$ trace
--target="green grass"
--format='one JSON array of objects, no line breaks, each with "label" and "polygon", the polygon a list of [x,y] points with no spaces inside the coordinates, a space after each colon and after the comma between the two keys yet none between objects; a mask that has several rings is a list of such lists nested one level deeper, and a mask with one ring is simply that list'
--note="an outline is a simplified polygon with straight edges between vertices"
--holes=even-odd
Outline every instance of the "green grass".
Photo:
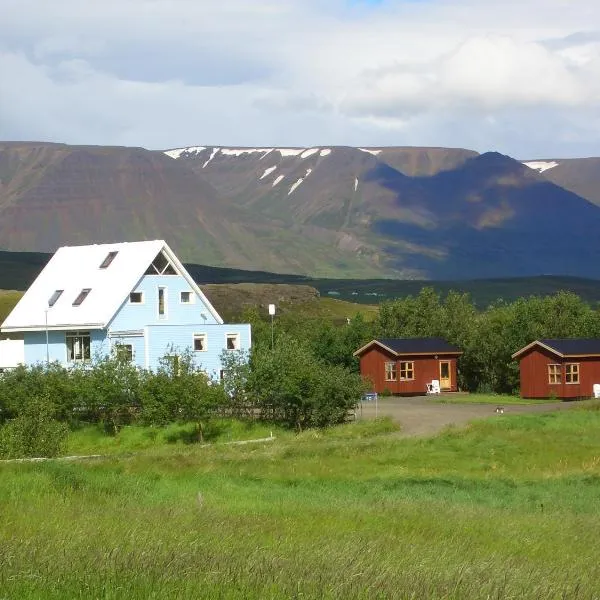
[{"label": "green grass", "polygon": [[461,394],[441,395],[438,397],[433,397],[435,402],[453,404],[491,404],[500,406],[507,405],[534,405],[547,403],[552,401],[547,399],[543,400],[530,399],[526,399],[515,396],[491,394],[467,394]]},{"label": "green grass", "polygon": [[279,436],[274,442],[244,446],[155,444],[136,455],[82,463],[5,464],[0,466],[0,598],[456,598],[595,598],[600,580],[600,514],[597,509],[600,492],[600,410],[596,406],[547,414],[497,417],[427,439],[402,439],[388,433],[395,429],[391,421],[361,422],[328,431]]}]

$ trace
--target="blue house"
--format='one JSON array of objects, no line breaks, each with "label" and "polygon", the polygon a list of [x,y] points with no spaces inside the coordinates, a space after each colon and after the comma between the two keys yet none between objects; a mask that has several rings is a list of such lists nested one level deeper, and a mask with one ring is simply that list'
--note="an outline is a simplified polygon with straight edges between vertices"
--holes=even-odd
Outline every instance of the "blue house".
[{"label": "blue house", "polygon": [[222,375],[220,357],[223,351],[248,350],[251,345],[251,326],[247,324],[225,324],[217,312],[167,244],[161,240],[139,242],[63,247],[58,250],[1,326],[2,332],[13,338],[22,336],[25,365],[57,361],[66,366],[119,352],[140,367],[156,370],[161,358],[170,353],[192,352],[195,362],[215,380]]}]

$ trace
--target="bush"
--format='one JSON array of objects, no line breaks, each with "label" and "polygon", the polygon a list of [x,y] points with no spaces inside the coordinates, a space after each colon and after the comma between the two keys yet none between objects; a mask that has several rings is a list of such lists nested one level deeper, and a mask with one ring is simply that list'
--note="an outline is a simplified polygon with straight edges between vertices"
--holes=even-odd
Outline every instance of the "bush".
[{"label": "bush", "polygon": [[45,457],[53,457],[59,455],[64,450],[69,429],[67,425],[54,419],[55,407],[47,396],[34,396],[27,401],[17,417],[4,425],[0,430],[0,455],[4,458]]}]

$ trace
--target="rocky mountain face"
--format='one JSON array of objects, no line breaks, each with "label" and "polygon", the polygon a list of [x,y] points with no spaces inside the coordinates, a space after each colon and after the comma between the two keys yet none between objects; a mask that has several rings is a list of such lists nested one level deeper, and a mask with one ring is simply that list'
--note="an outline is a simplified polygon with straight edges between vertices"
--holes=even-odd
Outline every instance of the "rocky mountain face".
[{"label": "rocky mountain face", "polygon": [[12,250],[53,251],[58,245],[164,237],[185,261],[221,266],[332,277],[383,277],[457,279],[545,274],[568,274],[600,278],[600,267],[593,258],[600,246],[594,233],[600,224],[600,209],[587,199],[550,181],[547,175],[559,167],[540,169],[494,153],[480,155],[469,150],[437,148],[362,148],[340,147],[298,148],[244,148],[194,147],[155,152],[139,148],[78,146],[0,142],[0,248]]}]

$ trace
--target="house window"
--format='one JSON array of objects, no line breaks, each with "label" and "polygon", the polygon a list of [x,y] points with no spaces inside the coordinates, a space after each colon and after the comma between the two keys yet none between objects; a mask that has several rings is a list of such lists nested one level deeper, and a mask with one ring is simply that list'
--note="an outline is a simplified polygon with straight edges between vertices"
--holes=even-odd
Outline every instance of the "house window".
[{"label": "house window", "polygon": [[143,302],[143,293],[141,292],[131,292],[129,296],[129,302],[132,304],[142,304]]},{"label": "house window", "polygon": [[385,362],[385,381],[397,381],[397,364],[394,362]]},{"label": "house window", "polygon": [[107,254],[107,255],[103,261],[100,265],[99,269],[104,269],[108,267],[112,262],[118,253],[118,251],[112,251]]},{"label": "house window", "polygon": [[90,360],[91,356],[91,338],[89,332],[78,331],[66,332],[67,362],[81,362]]},{"label": "house window", "polygon": [[72,306],[80,306],[86,298],[91,291],[91,288],[85,288],[81,290],[81,291],[74,301]]},{"label": "house window", "polygon": [[64,290],[55,290],[51,296],[48,301],[48,306],[51,307],[56,303],[62,294]]},{"label": "house window", "polygon": [[411,362],[400,362],[400,380],[414,380],[414,362],[410,361]]},{"label": "house window", "polygon": [[236,334],[227,334],[226,339],[226,349],[229,350],[239,350],[239,334],[235,333]]},{"label": "house window", "polygon": [[207,350],[207,335],[203,333],[201,334],[194,334],[193,338],[194,350],[198,352],[202,352]]},{"label": "house window", "polygon": [[580,384],[579,371],[579,363],[571,363],[569,364],[565,364],[565,384]]},{"label": "house window", "polygon": [[162,251],[161,251],[154,260],[148,268],[145,273],[147,275],[177,275],[177,271]]},{"label": "house window", "polygon": [[162,287],[158,287],[158,312],[159,318],[166,318],[167,299],[166,296],[166,288]]},{"label": "house window", "polygon": [[548,364],[548,380],[549,384],[561,384],[562,380],[561,365],[557,364]]},{"label": "house window", "polygon": [[132,362],[134,354],[133,349],[133,344],[123,344],[119,343],[114,345],[114,352],[117,359],[126,362]]},{"label": "house window", "polygon": [[180,294],[180,303],[185,304],[192,303],[193,301],[193,296],[191,292],[192,291],[181,291]]}]

